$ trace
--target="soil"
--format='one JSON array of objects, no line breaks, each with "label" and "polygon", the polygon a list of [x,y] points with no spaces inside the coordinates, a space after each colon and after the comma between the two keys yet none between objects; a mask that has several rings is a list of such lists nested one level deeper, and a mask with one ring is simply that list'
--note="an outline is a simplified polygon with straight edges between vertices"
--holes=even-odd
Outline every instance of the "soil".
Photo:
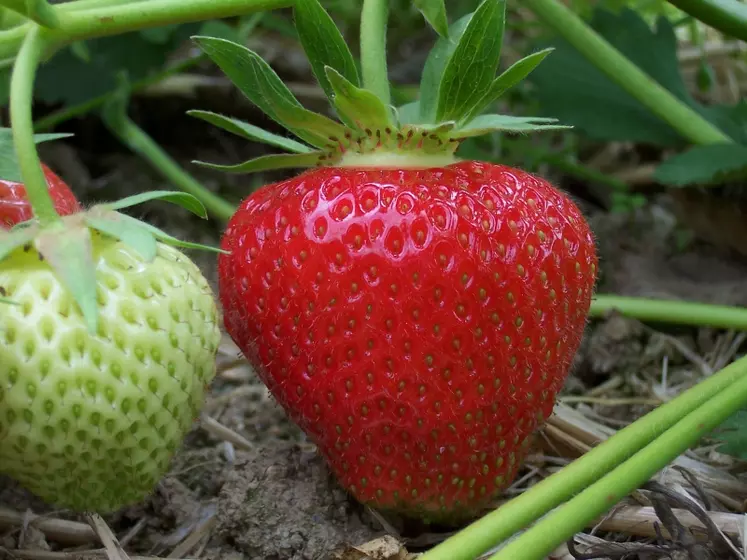
[{"label": "soil", "polygon": [[[196,424],[168,474],[148,501],[105,518],[129,554],[142,556],[169,555],[189,536],[203,532],[205,537],[180,550],[181,557],[240,560],[324,560],[350,545],[360,545],[389,533],[394,526],[350,499],[336,483],[310,443],[287,419],[227,338],[220,354],[220,370],[204,412],[251,442],[251,449],[240,449],[217,439]],[[747,262],[728,248],[690,237],[676,217],[676,203],[664,196],[642,210],[615,215],[584,204],[598,241],[603,273],[598,292],[741,305],[747,305]],[[673,371],[687,360],[680,348],[699,356],[713,353],[717,334],[710,329],[654,328],[615,315],[591,323],[564,394],[578,394],[613,377],[657,375],[666,356]],[[85,130],[77,145],[59,142],[43,146],[43,157],[71,183],[87,203],[169,186],[140,160],[114,145],[99,146],[91,140],[96,134]],[[216,139],[205,139],[190,120],[191,140],[170,144],[171,153],[209,187],[219,192],[248,194],[248,179],[220,178],[189,165],[190,159],[232,159],[243,149],[239,144],[219,154],[202,147]],[[143,207],[141,215],[175,235],[214,245],[219,241],[219,226],[157,202]],[[77,520],[81,517],[52,510],[7,479],[0,479],[0,507]],[[46,550],[70,550],[71,544],[48,539],[31,525],[24,531],[7,529],[0,533],[0,550],[19,547]],[[643,408],[602,411],[602,417],[623,422],[647,410]],[[193,255],[214,285],[214,255],[197,251]],[[223,136],[216,145],[227,146]]]}]

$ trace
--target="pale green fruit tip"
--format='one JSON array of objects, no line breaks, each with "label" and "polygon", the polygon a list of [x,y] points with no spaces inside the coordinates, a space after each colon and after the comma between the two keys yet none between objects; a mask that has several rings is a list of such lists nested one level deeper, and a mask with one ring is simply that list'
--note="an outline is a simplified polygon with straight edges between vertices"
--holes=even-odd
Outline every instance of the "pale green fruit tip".
[{"label": "pale green fruit tip", "polygon": [[215,376],[215,358],[220,339],[217,308],[211,289],[195,264],[177,249],[159,242],[157,255],[151,263],[122,242],[93,233],[92,252],[96,275],[99,321],[96,335],[91,335],[73,298],[35,250],[16,250],[0,263],[0,286],[17,305],[4,306],[0,319],[0,472],[10,476],[51,505],[81,511],[110,512],[145,499],[168,469],[172,458],[202,408],[206,389]]}]

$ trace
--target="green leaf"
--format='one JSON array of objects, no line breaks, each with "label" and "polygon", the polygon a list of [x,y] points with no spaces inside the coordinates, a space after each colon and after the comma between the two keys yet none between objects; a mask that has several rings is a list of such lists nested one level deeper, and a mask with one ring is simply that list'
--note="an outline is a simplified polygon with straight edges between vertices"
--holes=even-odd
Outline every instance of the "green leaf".
[{"label": "green leaf", "polygon": [[364,131],[368,129],[375,130],[393,126],[388,107],[374,93],[356,86],[331,67],[325,67],[326,74],[334,93],[333,102],[338,112],[342,116],[359,130]]},{"label": "green leaf", "polygon": [[152,234],[158,240],[170,245],[190,249],[208,250],[208,251],[226,254],[231,253],[222,249],[209,246],[181,240],[166,233],[152,225],[138,220],[130,216],[124,214],[120,214],[120,218],[124,221],[131,222],[137,227],[143,228]]},{"label": "green leaf", "polygon": [[174,34],[179,28],[181,24],[169,24],[156,27],[139,30],[140,35],[149,42],[161,45],[167,44],[171,39]]},{"label": "green leaf", "polygon": [[475,12],[447,64],[440,84],[436,114],[436,121],[454,120],[459,121],[487,94],[495,77],[499,65],[505,21],[505,0],[484,0]]},{"label": "green leaf", "polygon": [[260,157],[235,165],[221,165],[198,161],[192,162],[198,165],[215,170],[232,173],[251,173],[263,171],[294,168],[313,167],[317,165],[323,155],[320,151],[307,154],[274,154]]},{"label": "green leaf", "polygon": [[37,249],[50,265],[63,285],[69,290],[77,304],[83,316],[90,333],[96,333],[98,326],[98,312],[96,270],[93,260],[90,230],[86,227],[64,229],[60,232],[55,229],[45,230],[37,237],[36,242]]},{"label": "green leaf", "polygon": [[90,63],[92,59],[91,56],[91,52],[86,41],[78,41],[70,44],[70,50],[72,54],[73,54],[85,63]]},{"label": "green leaf", "polygon": [[726,454],[742,459],[747,459],[747,410],[742,410],[738,411],[719,426],[710,436],[722,443],[716,451]]},{"label": "green leaf", "polygon": [[747,179],[747,146],[736,144],[715,144],[711,145],[696,146],[675,156],[671,157],[658,166],[653,176],[655,180],[663,184],[678,187],[690,185],[709,185],[722,183],[728,181],[743,180]]},{"label": "green leaf", "polygon": [[292,139],[283,137],[242,121],[222,115],[207,111],[195,110],[189,110],[186,115],[195,117],[210,123],[222,129],[252,141],[260,142],[293,152],[298,153],[307,153],[312,151],[311,148]]},{"label": "green leaf", "polygon": [[[562,122],[572,125],[592,140],[633,142],[664,147],[684,147],[688,143],[680,134],[588,61],[566,41],[557,39],[551,64],[542,64],[528,78],[536,88],[536,97],[540,104],[541,114],[558,117]],[[678,42],[673,25],[667,18],[660,18],[652,27],[635,10],[624,8],[617,14],[597,8],[589,22],[594,30],[659,84],[715,125],[738,143],[747,144],[747,104],[744,100],[732,106],[703,106],[692,98],[681,74],[678,56]]]},{"label": "green leaf", "polygon": [[396,109],[397,119],[400,126],[409,124],[412,125],[420,123],[420,109],[421,105],[420,101],[414,101],[401,106]]},{"label": "green leaf", "polygon": [[246,47],[226,40],[206,37],[193,37],[203,50],[222,70],[226,75],[244,94],[247,98],[271,118],[303,140],[316,147],[322,148],[330,144],[330,138],[343,138],[345,131],[344,126],[324,116],[305,109],[266,62],[258,55]]},{"label": "green leaf", "polygon": [[447,37],[449,32],[447,15],[444,0],[414,0],[414,4],[421,12],[426,20],[437,33],[442,37]]},{"label": "green leaf", "polygon": [[61,104],[65,106],[81,104],[111,92],[117,88],[117,75],[123,71],[131,82],[139,81],[164,68],[176,49],[190,36],[198,32],[201,23],[189,23],[181,25],[172,31],[167,42],[157,43],[150,41],[139,32],[135,31],[114,36],[86,40],[87,50],[90,56],[88,60],[83,60],[74,52],[72,47],[60,49],[54,56],[40,67],[35,83],[35,98],[52,105]]},{"label": "green leaf", "polygon": [[[13,182],[21,183],[23,181],[12,136],[12,130],[9,128],[0,128],[0,179]],[[61,133],[46,133],[44,134],[35,134],[34,139],[36,144],[73,136],[73,134]]]},{"label": "green leaf", "polygon": [[9,299],[8,298],[0,297],[0,303],[4,304],[15,305],[17,306],[21,304],[17,302]]},{"label": "green leaf", "polygon": [[104,211],[99,214],[89,212],[85,217],[86,223],[91,227],[121,241],[136,250],[148,262],[152,261],[155,257],[157,253],[157,246],[155,238],[148,230],[137,223],[121,219],[122,214],[112,211]]},{"label": "green leaf", "polygon": [[450,28],[448,37],[440,38],[430,52],[425,63],[420,83],[420,102],[419,109],[420,118],[419,122],[426,123],[435,123],[439,92],[439,88],[444,70],[474,14],[470,13],[457,20]]},{"label": "green leaf", "polygon": [[466,125],[453,131],[450,136],[454,138],[465,138],[475,136],[479,136],[493,132],[510,132],[517,133],[535,131],[568,129],[573,127],[563,125],[556,125],[557,119],[538,117],[518,117],[505,115],[491,114],[478,116]]},{"label": "green leaf", "polygon": [[126,197],[117,201],[104,203],[98,206],[111,210],[117,210],[129,207],[149,201],[158,199],[173,203],[197,215],[202,218],[207,219],[207,213],[203,204],[194,196],[185,192],[160,190],[158,191],[150,191]]},{"label": "green leaf", "polygon": [[554,49],[548,48],[525,57],[515,63],[494,80],[487,94],[475,105],[466,118],[465,121],[473,119],[501,97],[507,91],[525,79]]},{"label": "green leaf", "polygon": [[0,261],[4,260],[10,254],[17,249],[31,242],[37,234],[37,228],[25,228],[13,231],[0,231]]},{"label": "green leaf", "polygon": [[311,65],[314,74],[320,85],[331,101],[334,92],[324,68],[331,67],[355,86],[360,85],[357,67],[354,59],[343,36],[336,26],[333,20],[317,0],[296,0],[294,8],[295,24],[300,41]]},{"label": "green leaf", "polygon": [[440,123],[424,125],[423,124],[409,125],[403,126],[400,131],[402,135],[407,136],[412,131],[416,136],[425,132],[443,137],[450,137],[453,130],[457,126],[454,121]]},{"label": "green leaf", "polygon": [[199,35],[223,38],[232,41],[240,41],[239,33],[237,28],[221,20],[210,20],[203,23],[199,30]]}]

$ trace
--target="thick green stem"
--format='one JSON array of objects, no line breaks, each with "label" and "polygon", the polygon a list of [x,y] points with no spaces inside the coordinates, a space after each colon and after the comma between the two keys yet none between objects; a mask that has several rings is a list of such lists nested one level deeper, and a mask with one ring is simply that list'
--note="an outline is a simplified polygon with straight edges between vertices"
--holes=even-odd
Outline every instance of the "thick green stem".
[{"label": "thick green stem", "polygon": [[[733,400],[720,406],[732,406],[737,402],[744,404],[744,398],[747,394],[747,357],[732,364],[621,430],[572,463],[458,533],[423,555],[419,560],[472,560],[525,528],[546,513],[581,492],[621,464],[691,413],[721,393],[733,395]],[[654,453],[662,453],[662,457],[656,461],[672,460],[671,452],[675,447],[669,447],[669,453],[653,445]],[[500,558],[518,558],[529,560],[536,557],[526,555],[522,553]],[[684,432],[697,431],[688,418]],[[555,534],[556,528],[544,525],[545,530]],[[700,417],[701,422],[706,422],[705,411]],[[671,436],[667,436],[667,442],[671,443]]]},{"label": "thick green stem", "polygon": [[55,8],[49,4],[46,0],[1,0],[0,5],[16,12],[43,26],[54,28],[59,25],[59,19]]},{"label": "thick green stem", "polygon": [[[60,25],[57,29],[49,31],[46,36],[54,48],[79,40],[120,34],[136,30],[174,24],[218,19],[293,6],[293,0],[144,0],[120,4],[101,1],[100,7],[92,9],[59,11]],[[25,25],[0,33],[0,59],[8,58],[15,55],[29,28]]]},{"label": "thick green stem", "polygon": [[20,51],[12,72],[10,88],[10,114],[13,139],[22,177],[33,212],[42,224],[50,224],[60,220],[48,191],[48,187],[37,151],[34,135],[32,110],[33,98],[33,89],[36,71],[44,44],[39,26],[34,25],[28,33]]},{"label": "thick green stem", "polygon": [[525,0],[524,5],[530,9],[549,26],[562,36],[595,66],[678,132],[686,139],[695,144],[733,143],[733,140],[647,75],[558,0]]},{"label": "thick green stem", "polygon": [[222,221],[228,221],[235,211],[237,207],[208,190],[182,168],[151,138],[130,119],[122,114],[103,118],[110,131],[132,150],[147,161],[168,180],[183,191],[193,195],[201,201],[209,212]]},{"label": "thick green stem", "polygon": [[[126,4],[134,4],[133,0],[75,0],[75,1],[62,4],[56,8],[61,14],[69,11],[75,11],[88,10]],[[143,2],[148,0],[135,0]]]},{"label": "thick green stem", "polygon": [[[69,12],[87,10],[106,7],[128,3],[133,4],[132,0],[77,0],[53,6],[55,13],[54,17],[58,20],[59,14],[63,14]],[[24,26],[25,31],[29,31],[31,25],[26,18],[17,11],[6,9],[2,9],[2,17],[0,17],[0,26],[4,31],[17,26]],[[7,36],[0,32],[0,41],[4,41]],[[142,2],[148,0],[138,0]]]},{"label": "thick green stem", "polygon": [[593,300],[590,312],[590,317],[601,317],[614,310],[622,314],[643,321],[661,322],[675,324],[739,330],[747,330],[747,308],[725,306],[672,300],[657,300],[644,298],[608,295],[597,295]]},{"label": "thick green stem", "polygon": [[388,7],[387,0],[364,0],[361,15],[361,68],[364,87],[377,95],[385,105],[389,105],[391,101],[391,90],[388,76],[387,57],[387,43],[386,39],[387,33]]},{"label": "thick green stem", "polygon": [[747,4],[734,0],[667,0],[671,4],[700,21],[720,31],[743,41],[747,41]]},{"label": "thick green stem", "polygon": [[518,558],[525,560],[542,560],[559,545],[565,542],[590,523],[610,510],[627,495],[645,483],[659,471],[718,426],[747,403],[747,358],[742,358],[724,370],[729,372],[736,380],[707,402],[690,413],[628,460],[550,514],[490,558],[490,560],[511,560]]}]

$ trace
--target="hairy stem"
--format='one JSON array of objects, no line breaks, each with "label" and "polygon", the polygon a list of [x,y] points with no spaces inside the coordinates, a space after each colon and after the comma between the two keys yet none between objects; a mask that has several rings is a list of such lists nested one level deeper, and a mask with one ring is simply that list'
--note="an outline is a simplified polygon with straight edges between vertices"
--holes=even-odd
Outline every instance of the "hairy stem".
[{"label": "hairy stem", "polygon": [[490,560],[509,560],[519,557],[525,560],[541,560],[558,546],[565,542],[587,525],[610,510],[627,495],[646,482],[659,471],[744,406],[747,401],[747,358],[742,358],[724,370],[729,372],[736,380],[707,402],[691,412],[633,456],[543,519],[490,558]]},{"label": "hairy stem", "polygon": [[739,330],[747,330],[747,308],[733,307],[680,301],[658,300],[644,298],[608,295],[599,295],[594,298],[590,312],[590,317],[601,317],[614,310],[622,314],[643,321],[662,322],[675,324]]},{"label": "hairy stem", "polygon": [[[471,560],[524,529],[547,512],[575,496],[620,465],[684,418],[719,394],[731,394],[733,399],[720,405],[732,407],[737,401],[743,405],[747,390],[747,358],[743,358],[705,380],[621,430],[570,464],[424,554],[419,560]],[[670,461],[678,448],[672,444],[672,435],[663,440],[672,446],[663,450],[655,445],[647,453],[654,455],[661,452],[661,457],[654,462],[650,455],[645,456],[655,465],[664,460]],[[692,417],[688,417],[683,432],[701,433],[693,427]],[[521,554],[501,557],[528,560],[541,557],[524,555],[523,549]],[[705,423],[706,410],[709,415],[713,409],[710,405],[695,416]],[[544,530],[550,532],[550,539],[559,529],[543,525]]]},{"label": "hairy stem", "polygon": [[[143,0],[125,3],[98,0],[97,7],[91,9],[58,11],[61,26],[46,33],[51,50],[79,40],[115,35],[137,30],[174,24],[218,19],[293,6],[293,0]],[[27,24],[0,33],[0,60],[15,56],[28,30]]]},{"label": "hairy stem", "polygon": [[668,124],[686,139],[695,144],[733,143],[733,140],[647,75],[558,0],[527,0],[523,3],[549,26],[562,36],[601,71]]},{"label": "hairy stem", "polygon": [[387,50],[387,43],[386,39],[387,31],[388,9],[387,0],[364,0],[361,15],[361,30],[360,34],[361,48],[361,65],[363,86],[376,94],[385,105],[389,105],[391,101],[391,93],[389,80],[386,54]]},{"label": "hairy stem", "polygon": [[37,151],[34,135],[32,111],[34,81],[40,55],[44,46],[40,27],[33,25],[26,37],[12,71],[10,89],[10,118],[15,150],[18,158],[21,174],[32,209],[41,224],[49,224],[60,220],[48,191],[48,187]]},{"label": "hairy stem", "polygon": [[704,23],[720,31],[743,41],[747,41],[747,4],[734,0],[668,0],[669,3]]}]

